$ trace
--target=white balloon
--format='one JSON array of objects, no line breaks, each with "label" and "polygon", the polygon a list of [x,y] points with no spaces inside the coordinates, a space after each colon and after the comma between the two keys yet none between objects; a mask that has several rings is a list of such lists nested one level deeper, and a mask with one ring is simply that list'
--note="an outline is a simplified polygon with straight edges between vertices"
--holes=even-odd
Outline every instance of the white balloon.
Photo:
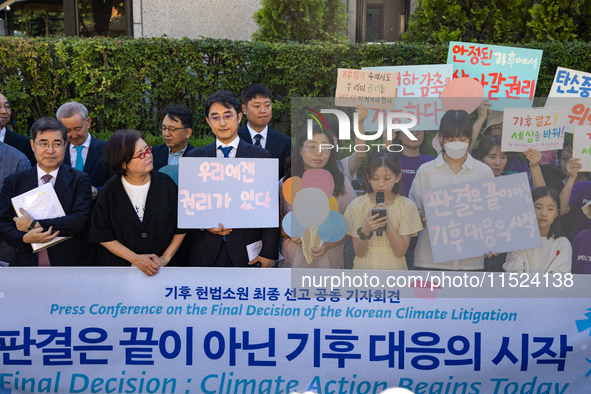
[{"label": "white balloon", "polygon": [[297,193],[294,199],[293,208],[294,215],[299,223],[306,228],[310,229],[314,229],[324,222],[328,216],[330,210],[328,198],[322,190],[317,188],[304,188]]}]

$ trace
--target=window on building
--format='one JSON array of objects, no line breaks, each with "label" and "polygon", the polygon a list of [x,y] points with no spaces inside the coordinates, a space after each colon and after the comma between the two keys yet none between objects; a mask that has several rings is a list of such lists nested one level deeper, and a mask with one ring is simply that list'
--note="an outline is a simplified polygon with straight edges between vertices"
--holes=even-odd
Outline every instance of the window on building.
[{"label": "window on building", "polygon": [[9,11],[7,11],[8,35],[31,37],[39,36],[52,37],[77,36],[84,37],[114,37],[128,35],[132,35],[131,16],[131,0],[30,0],[28,1],[9,1]]},{"label": "window on building", "polygon": [[357,9],[358,15],[357,19],[356,40],[359,42],[372,42],[383,41],[388,42],[399,41],[401,38],[401,34],[405,31],[407,22],[407,11],[410,4],[410,0],[358,0],[357,5]]}]

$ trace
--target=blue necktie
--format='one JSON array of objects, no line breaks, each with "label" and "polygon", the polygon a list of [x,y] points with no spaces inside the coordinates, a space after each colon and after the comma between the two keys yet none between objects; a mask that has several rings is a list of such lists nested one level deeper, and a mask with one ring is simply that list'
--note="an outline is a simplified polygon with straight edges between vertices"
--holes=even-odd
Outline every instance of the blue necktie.
[{"label": "blue necktie", "polygon": [[254,146],[261,147],[261,139],[263,138],[262,135],[258,134],[254,136],[255,139]]},{"label": "blue necktie", "polygon": [[75,149],[77,154],[76,158],[75,169],[80,170],[78,171],[83,171],[84,164],[82,156],[82,149],[85,147],[81,146],[75,146]]},{"label": "blue necktie", "polygon": [[219,148],[222,152],[224,154],[224,158],[229,158],[229,154],[233,148],[232,146],[225,147],[219,146]]}]

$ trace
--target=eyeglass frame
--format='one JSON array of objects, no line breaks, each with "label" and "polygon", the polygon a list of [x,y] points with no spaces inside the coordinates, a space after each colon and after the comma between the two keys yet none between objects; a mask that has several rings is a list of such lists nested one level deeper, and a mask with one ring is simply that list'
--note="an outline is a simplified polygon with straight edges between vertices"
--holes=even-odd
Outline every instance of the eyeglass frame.
[{"label": "eyeglass frame", "polygon": [[55,143],[49,144],[48,142],[44,141],[41,142],[33,141],[35,144],[45,150],[46,148],[47,150],[50,146],[55,150],[64,149],[66,145],[65,143],[61,142],[58,144],[54,142]]},{"label": "eyeglass frame", "polygon": [[231,113],[230,114],[226,114],[209,116],[209,119],[214,122],[219,123],[220,123],[223,118],[226,124],[232,120],[234,116],[237,116],[237,114]]},{"label": "eyeglass frame", "polygon": [[148,146],[145,151],[144,151],[137,155],[139,156],[132,157],[131,161],[132,160],[138,158],[136,159],[144,160],[145,158],[148,154],[151,155],[153,150],[151,146]]},{"label": "eyeglass frame", "polygon": [[164,134],[164,132],[169,131],[172,133],[177,131],[180,130],[187,129],[190,127],[172,127],[163,125],[161,126],[161,130]]}]

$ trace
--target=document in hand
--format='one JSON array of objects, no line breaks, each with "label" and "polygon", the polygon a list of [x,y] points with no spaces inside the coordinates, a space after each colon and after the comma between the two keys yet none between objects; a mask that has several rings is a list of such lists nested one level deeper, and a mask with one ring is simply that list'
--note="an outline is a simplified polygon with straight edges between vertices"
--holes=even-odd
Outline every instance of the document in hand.
[{"label": "document in hand", "polygon": [[[65,213],[51,183],[47,183],[11,199],[13,206],[18,216],[23,216],[19,209],[22,208],[32,216],[35,220],[50,219],[65,216]],[[46,243],[32,243],[33,252],[37,252],[61,242],[71,237],[57,237]]]}]

